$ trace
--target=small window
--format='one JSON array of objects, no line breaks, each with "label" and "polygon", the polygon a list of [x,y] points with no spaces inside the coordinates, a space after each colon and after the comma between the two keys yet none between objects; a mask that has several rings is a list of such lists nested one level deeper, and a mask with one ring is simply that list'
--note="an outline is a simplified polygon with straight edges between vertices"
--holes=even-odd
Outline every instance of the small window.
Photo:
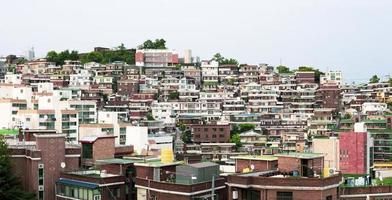
[{"label": "small window", "polygon": [[293,199],[293,195],[292,192],[277,192],[277,200],[291,200]]}]

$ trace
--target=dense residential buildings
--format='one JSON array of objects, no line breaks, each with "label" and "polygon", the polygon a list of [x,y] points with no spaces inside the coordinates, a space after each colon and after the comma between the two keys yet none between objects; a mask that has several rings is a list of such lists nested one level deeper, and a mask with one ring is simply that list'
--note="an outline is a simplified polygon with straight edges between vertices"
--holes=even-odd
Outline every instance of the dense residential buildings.
[{"label": "dense residential buildings", "polygon": [[[38,199],[209,199],[345,199],[382,197],[390,198],[388,181],[392,176],[392,128],[391,95],[392,87],[389,82],[362,84],[346,84],[341,71],[329,71],[324,73],[308,67],[280,73],[275,67],[268,64],[239,64],[228,59],[222,61],[217,58],[201,61],[188,49],[181,59],[176,51],[168,49],[130,49],[121,52],[134,56],[135,62],[111,60],[102,63],[73,60],[64,60],[64,64],[50,62],[44,58],[33,59],[17,65],[0,60],[0,73],[0,135],[8,144],[15,174],[21,178],[23,189],[35,193]],[[98,46],[94,52],[107,53],[113,50]]]}]

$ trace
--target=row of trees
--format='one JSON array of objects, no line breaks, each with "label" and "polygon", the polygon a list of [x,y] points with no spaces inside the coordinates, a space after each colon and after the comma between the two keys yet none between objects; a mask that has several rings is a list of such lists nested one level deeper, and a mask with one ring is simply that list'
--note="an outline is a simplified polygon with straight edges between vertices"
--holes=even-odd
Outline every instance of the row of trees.
[{"label": "row of trees", "polygon": [[[84,54],[79,54],[78,51],[72,50],[66,50],[59,52],[53,51],[49,51],[46,56],[47,61],[53,62],[57,65],[63,65],[65,60],[79,60],[83,63],[94,62],[105,64],[116,61],[121,61],[125,62],[129,64],[135,64],[135,49],[128,49],[122,44],[112,50],[108,51],[95,51]],[[142,44],[137,47],[140,49],[166,49],[166,41],[163,39],[156,39],[155,41],[147,40]]]},{"label": "row of trees", "polygon": [[78,51],[72,50],[73,51],[65,50],[57,53],[56,51],[50,51],[48,52],[46,57],[47,61],[56,63],[56,65],[63,65],[65,60],[79,60],[79,56]]},{"label": "row of trees", "polygon": [[83,54],[79,54],[78,51],[72,50],[73,51],[65,50],[60,52],[52,51],[48,52],[46,57],[47,61],[53,62],[57,65],[63,65],[66,60],[79,60],[83,63],[94,62],[105,64],[116,61],[121,61],[125,62],[129,64],[135,64],[135,50],[129,50],[122,44],[113,50],[107,51],[94,51],[89,53]]},{"label": "row of trees", "polygon": [[113,50],[109,51],[95,51],[85,54],[84,54],[80,57],[80,61],[83,63],[94,62],[105,64],[110,63],[116,61],[120,61],[125,62],[129,64],[134,64],[135,62],[135,50],[133,49],[128,50],[124,45],[125,44],[121,44]]},{"label": "row of trees", "polygon": [[142,44],[138,46],[138,49],[166,49],[166,41],[163,39],[156,39],[155,41],[149,40],[147,40]]}]

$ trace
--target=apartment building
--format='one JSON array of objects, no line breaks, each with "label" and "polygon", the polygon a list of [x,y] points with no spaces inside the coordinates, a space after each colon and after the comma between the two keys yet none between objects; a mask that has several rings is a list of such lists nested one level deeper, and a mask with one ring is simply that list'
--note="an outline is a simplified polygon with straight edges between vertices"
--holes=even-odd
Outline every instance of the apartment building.
[{"label": "apartment building", "polygon": [[166,49],[138,49],[140,50],[136,50],[135,58],[136,66],[145,67],[166,67],[177,64],[179,63],[178,54],[178,53],[172,50]]}]

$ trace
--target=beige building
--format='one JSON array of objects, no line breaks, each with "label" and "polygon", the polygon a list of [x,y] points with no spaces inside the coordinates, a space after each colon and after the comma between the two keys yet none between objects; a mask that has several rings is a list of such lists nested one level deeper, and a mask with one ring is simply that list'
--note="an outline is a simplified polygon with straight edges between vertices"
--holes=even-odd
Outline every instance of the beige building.
[{"label": "beige building", "polygon": [[320,153],[324,154],[324,166],[327,168],[339,170],[339,139],[336,137],[331,137],[329,138],[314,138],[313,141],[313,153]]}]

